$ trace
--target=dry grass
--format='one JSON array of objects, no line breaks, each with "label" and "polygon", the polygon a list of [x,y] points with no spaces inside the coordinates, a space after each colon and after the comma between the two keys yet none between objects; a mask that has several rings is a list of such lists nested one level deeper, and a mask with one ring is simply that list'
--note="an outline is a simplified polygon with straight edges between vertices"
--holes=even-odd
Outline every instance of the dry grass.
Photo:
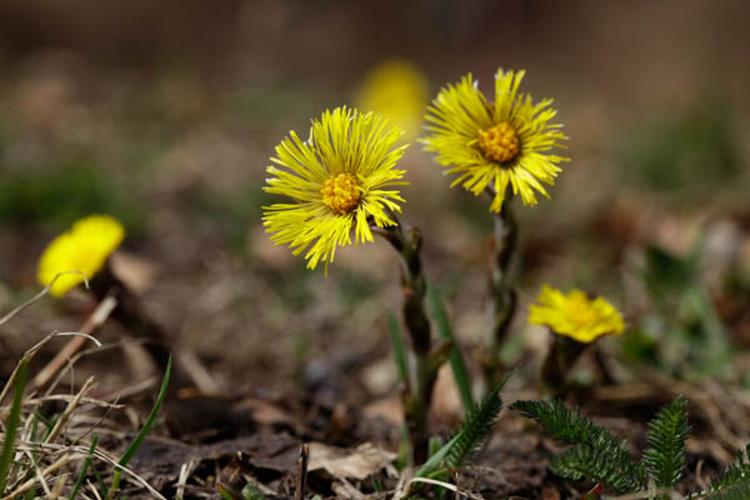
[{"label": "dry grass", "polygon": [[[2,499],[31,498],[41,495],[47,498],[106,498],[115,494],[108,485],[112,476],[121,475],[126,482],[151,498],[165,498],[135,472],[120,464],[119,450],[106,451],[98,445],[98,435],[121,434],[108,417],[110,412],[124,410],[123,405],[89,396],[96,385],[94,376],[88,379],[73,394],[64,392],[60,380],[74,368],[75,363],[85,355],[107,348],[92,336],[94,329],[89,325],[98,325],[104,322],[114,306],[105,299],[82,327],[83,332],[52,332],[26,351],[0,393],[0,416],[2,420],[2,441],[13,434],[9,426],[15,403],[20,411],[17,429],[13,445]],[[62,336],[75,336],[71,344],[77,348],[65,350],[67,357],[57,357],[40,371],[29,389],[26,384],[26,368],[40,350],[53,339]],[[48,287],[4,316],[0,321],[3,325],[44,297],[48,291]],[[64,407],[50,416],[44,417],[42,409],[63,403]],[[87,342],[95,343],[96,348],[73,355]],[[20,397],[6,398],[12,392],[16,392]],[[138,495],[132,491],[128,497]]]}]

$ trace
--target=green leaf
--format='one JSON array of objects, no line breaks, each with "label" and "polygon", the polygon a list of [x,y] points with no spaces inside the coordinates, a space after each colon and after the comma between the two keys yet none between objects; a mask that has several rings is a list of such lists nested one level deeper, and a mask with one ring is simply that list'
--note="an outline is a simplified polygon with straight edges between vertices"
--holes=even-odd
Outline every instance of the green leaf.
[{"label": "green leaf", "polygon": [[77,480],[71,493],[69,497],[71,500],[75,500],[79,492],[83,485],[86,476],[93,460],[94,453],[98,443],[98,436],[94,435],[92,439],[88,454],[82,467]]},{"label": "green leaf", "polygon": [[427,293],[433,317],[436,323],[437,329],[440,336],[443,340],[451,341],[454,346],[449,357],[450,363],[456,384],[463,404],[464,410],[467,415],[475,409],[475,404],[471,389],[471,381],[467,371],[459,345],[454,334],[443,303],[441,296],[432,286],[428,286]]},{"label": "green leaf", "polygon": [[687,400],[680,396],[669,404],[663,407],[654,419],[649,422],[648,427],[647,439],[648,447],[644,453],[642,462],[649,475],[658,487],[667,488],[674,487],[679,480],[685,467],[685,441],[690,431],[687,412]]},{"label": "green leaf", "polygon": [[0,493],[5,493],[5,489],[14,453],[14,447],[21,415],[24,393],[28,377],[28,360],[24,358],[20,361],[17,373],[15,378],[14,395],[10,412],[5,427],[5,435],[1,453],[0,454]]},{"label": "green leaf", "polygon": [[[156,401],[144,424],[136,436],[118,462],[121,467],[126,467],[129,462],[143,443],[155,422],[167,393],[168,388],[172,373],[173,363],[171,355],[168,360],[166,369],[162,381],[159,393]],[[121,480],[122,468],[119,467],[114,470],[112,483],[107,496],[108,499],[113,499],[117,491]]]},{"label": "green leaf", "polygon": [[406,388],[410,387],[410,379],[407,359],[406,350],[402,328],[394,314],[389,312],[387,317],[388,325],[394,356],[401,382],[403,383]]}]

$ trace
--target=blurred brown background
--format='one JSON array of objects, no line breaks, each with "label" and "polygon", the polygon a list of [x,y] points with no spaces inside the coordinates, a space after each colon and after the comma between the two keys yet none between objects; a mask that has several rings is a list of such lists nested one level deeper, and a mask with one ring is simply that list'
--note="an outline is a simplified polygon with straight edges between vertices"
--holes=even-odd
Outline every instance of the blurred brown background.
[{"label": "blurred brown background", "polygon": [[[6,0],[0,4],[0,272],[5,308],[33,289],[36,258],[47,240],[77,217],[96,211],[120,216],[130,230],[122,268],[180,344],[194,348],[227,379],[253,371],[292,377],[304,361],[320,353],[335,357],[341,338],[361,338],[368,357],[385,356],[383,306],[397,308],[396,265],[384,244],[342,251],[329,279],[303,270],[302,261],[269,244],[260,224],[264,170],[274,145],[292,128],[304,134],[310,119],[327,107],[351,102],[370,68],[396,56],[416,64],[430,81],[430,94],[471,70],[486,90],[497,67],[528,69],[525,88],[538,98],[554,96],[569,137],[571,162],[548,201],[523,213],[522,300],[527,301],[543,278],[561,286],[581,285],[625,300],[618,270],[629,246],[652,240],[680,254],[692,246],[707,219],[730,217],[741,230],[747,224],[750,3],[743,0],[575,1],[461,1],[438,0],[362,2],[323,0],[299,1],[159,1]],[[470,344],[486,332],[487,236],[491,223],[483,201],[449,188],[439,169],[414,143],[402,164],[410,171],[406,219],[423,227],[429,274],[442,285],[456,316],[457,328]],[[20,328],[8,340],[11,352],[20,352],[32,341]],[[61,330],[59,310],[51,310],[46,325]]]}]

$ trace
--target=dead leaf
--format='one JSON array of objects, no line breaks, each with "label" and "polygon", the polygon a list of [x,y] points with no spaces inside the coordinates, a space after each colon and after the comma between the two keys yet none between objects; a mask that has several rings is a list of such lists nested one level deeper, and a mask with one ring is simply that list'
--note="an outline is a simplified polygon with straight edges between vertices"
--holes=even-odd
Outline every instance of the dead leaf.
[{"label": "dead leaf", "polygon": [[131,462],[131,467],[153,484],[161,485],[176,481],[182,464],[194,461],[198,463],[221,460],[229,458],[233,460],[241,456],[251,467],[287,474],[295,469],[299,446],[299,440],[286,433],[258,433],[250,436],[221,441],[213,444],[193,446],[176,441],[160,438],[147,438]]},{"label": "dead leaf", "polygon": [[310,454],[308,471],[324,470],[335,477],[352,478],[362,480],[384,468],[392,469],[391,462],[396,458],[397,454],[377,447],[370,443],[365,443],[353,450],[329,446],[322,443],[310,443]]}]

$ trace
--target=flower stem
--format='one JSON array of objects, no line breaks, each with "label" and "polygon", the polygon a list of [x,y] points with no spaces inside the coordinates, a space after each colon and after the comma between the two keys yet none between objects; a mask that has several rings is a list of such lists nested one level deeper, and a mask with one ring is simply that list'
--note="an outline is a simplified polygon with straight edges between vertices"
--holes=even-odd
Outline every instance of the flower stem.
[{"label": "flower stem", "polygon": [[420,255],[422,242],[421,233],[417,228],[410,228],[407,234],[397,221],[397,225],[385,229],[373,228],[375,232],[385,238],[398,253],[401,260],[401,281],[404,300],[402,311],[415,361],[414,379],[404,393],[403,400],[404,412],[412,448],[412,460],[414,464],[424,463],[427,458],[429,441],[428,420],[433,391],[439,367],[448,357],[452,343],[442,344],[433,350],[430,323],[426,313],[425,300],[427,288]]},{"label": "flower stem", "polygon": [[502,347],[507,337],[517,304],[517,293],[510,279],[510,267],[517,247],[518,229],[517,223],[510,206],[510,198],[503,203],[500,213],[494,215],[494,250],[490,280],[490,290],[492,297],[493,327],[488,358],[484,360],[485,381],[488,387],[495,387],[503,378],[503,367],[500,357]]},{"label": "flower stem", "polygon": [[584,352],[588,345],[580,343],[572,339],[556,334],[552,331],[553,341],[542,368],[542,379],[547,389],[556,397],[560,397],[564,394],[567,384],[569,373],[579,356]]}]

